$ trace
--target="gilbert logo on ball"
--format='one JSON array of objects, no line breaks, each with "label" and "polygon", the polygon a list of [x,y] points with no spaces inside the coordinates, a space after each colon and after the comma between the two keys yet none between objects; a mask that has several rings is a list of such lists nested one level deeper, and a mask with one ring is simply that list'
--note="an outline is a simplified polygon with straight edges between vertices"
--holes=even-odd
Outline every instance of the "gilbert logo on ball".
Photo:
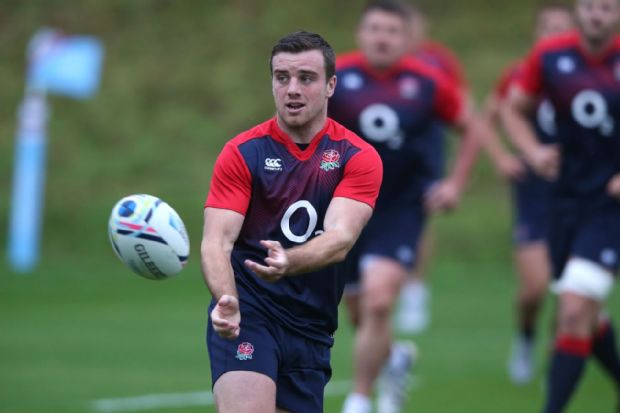
[{"label": "gilbert logo on ball", "polygon": [[187,262],[189,254],[189,239],[184,225],[178,214],[166,203],[160,199],[150,195],[138,194],[128,196],[117,202],[112,211],[108,225],[109,237],[115,253],[126,265],[139,275],[151,279],[166,279],[180,272]]}]

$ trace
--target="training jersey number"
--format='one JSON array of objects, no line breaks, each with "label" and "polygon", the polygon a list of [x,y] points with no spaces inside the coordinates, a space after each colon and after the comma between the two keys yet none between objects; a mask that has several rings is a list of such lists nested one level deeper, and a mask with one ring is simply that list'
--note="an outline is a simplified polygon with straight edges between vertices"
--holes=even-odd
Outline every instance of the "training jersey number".
[{"label": "training jersey number", "polygon": [[612,135],[614,128],[614,120],[609,114],[607,102],[601,93],[595,90],[589,89],[579,92],[573,99],[571,107],[573,118],[583,127],[589,129],[597,129],[601,135],[608,137]]},{"label": "training jersey number", "polygon": [[364,109],[361,113],[359,121],[360,125],[360,129],[364,137],[371,142],[386,143],[390,149],[399,149],[402,145],[404,140],[402,131],[400,129],[400,121],[397,113],[390,106],[383,104],[372,104]]},{"label": "training jersey number", "polygon": [[[281,230],[288,240],[297,243],[302,243],[308,240],[315,230],[317,224],[318,216],[317,212],[313,205],[308,200],[300,200],[289,206],[289,207],[285,212],[281,222]],[[293,233],[290,227],[290,220],[293,214],[300,209],[304,209],[308,215],[309,219],[308,226],[305,233],[301,235],[297,235]],[[318,230],[316,235],[321,232]]]}]

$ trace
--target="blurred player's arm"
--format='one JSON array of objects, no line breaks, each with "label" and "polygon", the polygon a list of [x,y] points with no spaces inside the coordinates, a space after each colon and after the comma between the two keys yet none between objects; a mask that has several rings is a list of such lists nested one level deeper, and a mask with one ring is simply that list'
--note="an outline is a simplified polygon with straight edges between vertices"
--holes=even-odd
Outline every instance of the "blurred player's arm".
[{"label": "blurred player's arm", "polygon": [[535,102],[535,98],[526,92],[520,85],[516,84],[511,87],[506,100],[502,102],[500,112],[503,125],[516,148],[521,152],[526,161],[538,174],[547,179],[554,179],[558,174],[560,158],[558,146],[541,144],[537,139],[534,131],[527,117],[527,113],[533,109]]},{"label": "blurred player's arm", "polygon": [[482,132],[482,124],[479,117],[472,109],[472,105],[468,104],[463,104],[457,115],[450,120],[452,124],[461,136],[455,161],[453,165],[451,173],[444,179],[432,187],[425,196],[425,202],[427,210],[431,212],[445,211],[454,209],[458,204],[476,160],[480,145],[479,137]]},{"label": "blurred player's arm", "polygon": [[526,115],[534,109],[536,98],[543,92],[543,70],[541,53],[543,49],[535,48],[528,56],[523,63],[521,74],[511,85],[507,95],[500,106],[500,114],[502,123],[514,145],[534,171],[544,178],[551,180],[557,176],[559,170],[560,154],[557,145],[540,144]]},{"label": "blurred player's arm", "polygon": [[525,169],[521,160],[510,152],[503,144],[497,129],[500,119],[501,96],[496,92],[490,93],[485,102],[481,114],[481,120],[483,124],[483,132],[480,136],[481,142],[499,174],[506,179],[517,179],[523,176]]},{"label": "blurred player's arm", "polygon": [[247,260],[245,264],[259,276],[269,281],[276,281],[284,276],[292,276],[314,271],[324,267],[344,260],[346,256],[357,240],[362,230],[370,218],[380,189],[383,172],[381,159],[375,150],[369,147],[354,155],[346,164],[343,178],[335,190],[323,221],[323,233],[303,244],[286,250],[276,241],[262,241],[263,246],[269,251],[263,264]]}]

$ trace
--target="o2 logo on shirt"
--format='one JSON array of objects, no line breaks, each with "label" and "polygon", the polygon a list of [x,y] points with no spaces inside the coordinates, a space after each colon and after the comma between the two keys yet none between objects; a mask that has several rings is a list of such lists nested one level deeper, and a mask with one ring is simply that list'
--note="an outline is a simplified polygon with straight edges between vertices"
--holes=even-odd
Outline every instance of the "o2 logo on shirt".
[{"label": "o2 logo on shirt", "polygon": [[[324,232],[320,230],[315,232],[314,231],[316,227],[318,219],[318,215],[316,210],[310,202],[306,200],[299,200],[288,207],[281,221],[281,229],[286,238],[291,241],[297,243],[302,243],[308,240],[313,235],[319,235]],[[308,215],[309,219],[308,226],[305,233],[301,235],[297,235],[292,232],[290,225],[290,220],[293,214],[300,209],[304,209]]]},{"label": "o2 logo on shirt", "polygon": [[400,128],[400,121],[397,112],[387,105],[383,104],[373,104],[364,109],[360,115],[360,129],[363,135],[370,141],[380,143],[384,143],[391,149],[395,150],[402,147],[404,140],[403,134]]},{"label": "o2 logo on shirt", "polygon": [[597,129],[601,135],[608,137],[612,135],[615,125],[614,119],[609,115],[607,102],[601,93],[595,90],[587,89],[578,93],[573,99],[571,106],[572,114],[575,120],[583,127],[589,129]]}]

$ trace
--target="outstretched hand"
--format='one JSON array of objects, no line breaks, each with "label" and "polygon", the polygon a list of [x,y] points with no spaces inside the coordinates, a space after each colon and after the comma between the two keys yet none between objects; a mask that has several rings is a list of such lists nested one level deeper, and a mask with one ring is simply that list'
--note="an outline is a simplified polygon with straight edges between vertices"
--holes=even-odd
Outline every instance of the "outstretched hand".
[{"label": "outstretched hand", "polygon": [[528,155],[527,158],[531,166],[537,174],[550,181],[556,179],[559,173],[561,159],[560,148],[556,145],[547,144],[543,145],[538,145],[535,150],[531,151]]},{"label": "outstretched hand", "polygon": [[446,179],[432,186],[425,195],[425,207],[428,213],[445,212],[451,211],[456,208],[460,200],[461,192],[457,185],[448,179]]},{"label": "outstretched hand", "polygon": [[231,295],[222,295],[213,309],[211,313],[211,321],[215,332],[222,337],[228,339],[234,339],[239,336],[240,328],[240,317],[239,302],[237,298]]},{"label": "outstretched hand", "polygon": [[521,160],[517,157],[511,154],[509,154],[504,156],[495,163],[496,169],[502,178],[509,181],[518,181],[524,178],[527,171],[525,166]]},{"label": "outstretched hand", "polygon": [[260,242],[268,251],[268,255],[263,262],[267,265],[259,264],[251,260],[245,260],[245,265],[263,279],[269,282],[275,282],[284,276],[289,268],[290,263],[286,251],[278,241],[270,241],[264,240]]}]

